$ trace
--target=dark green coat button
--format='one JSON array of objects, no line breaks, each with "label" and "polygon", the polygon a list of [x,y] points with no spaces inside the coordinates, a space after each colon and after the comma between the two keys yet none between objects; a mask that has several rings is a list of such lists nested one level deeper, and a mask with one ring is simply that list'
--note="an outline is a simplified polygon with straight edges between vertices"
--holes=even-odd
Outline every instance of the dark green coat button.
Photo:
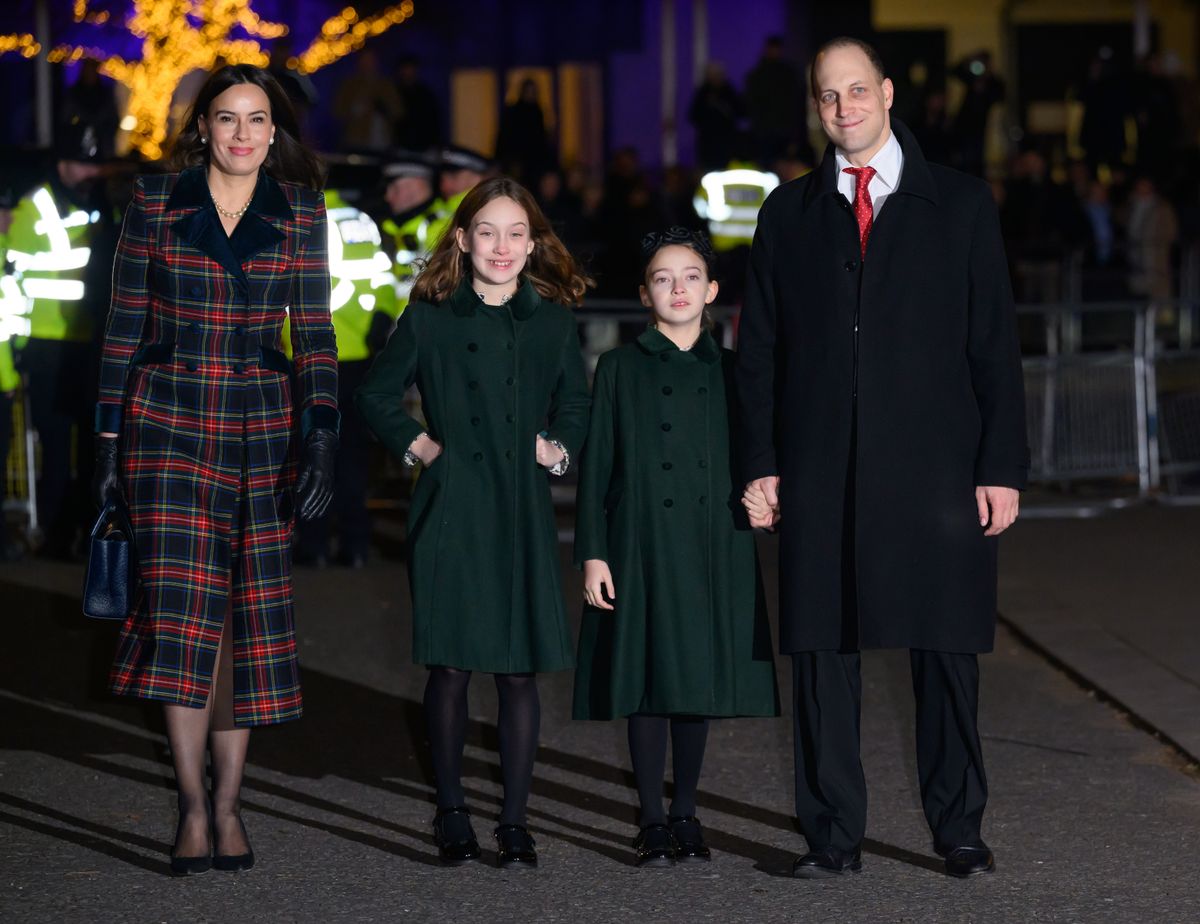
[{"label": "dark green coat button", "polygon": [[672,428],[671,424],[664,422],[661,426],[662,431],[669,432]]},{"label": "dark green coat button", "polygon": [[478,426],[482,420],[477,416],[471,417],[471,424],[474,426]]},{"label": "dark green coat button", "polygon": [[671,470],[673,466],[671,462],[662,462],[662,469],[667,471]]},{"label": "dark green coat button", "polygon": [[510,386],[514,384],[514,378],[510,376],[506,380],[506,384]]},{"label": "dark green coat button", "polygon": [[473,456],[475,461],[482,461],[484,457],[482,452],[476,452]]},{"label": "dark green coat button", "polygon": [[506,345],[507,350],[512,351],[515,347],[514,343],[509,341]]},{"label": "dark green coat button", "polygon": [[505,458],[509,460],[513,459],[513,450],[505,450]]},{"label": "dark green coat button", "polygon": [[663,501],[663,507],[669,508],[673,506],[673,500],[669,498]]},{"label": "dark green coat button", "polygon": [[662,388],[662,394],[667,396],[672,395],[673,391],[672,387],[668,385]]},{"label": "dark green coat button", "polygon": [[701,470],[707,468],[707,461],[702,459],[698,461],[698,466]]},{"label": "dark green coat button", "polygon": [[708,390],[707,387],[702,386],[698,390],[698,394],[703,395],[707,394]]},{"label": "dark green coat button", "polygon": [[467,382],[469,390],[478,390],[478,382],[474,381]]},{"label": "dark green coat button", "polygon": [[702,505],[706,503],[706,496],[701,495],[698,500],[701,505]]},{"label": "dark green coat button", "polygon": [[475,342],[470,342],[467,347],[468,351],[472,352],[476,352],[478,350],[478,346]]},{"label": "dark green coat button", "polygon": [[515,416],[511,413],[506,415],[506,422],[511,423],[515,422]]}]

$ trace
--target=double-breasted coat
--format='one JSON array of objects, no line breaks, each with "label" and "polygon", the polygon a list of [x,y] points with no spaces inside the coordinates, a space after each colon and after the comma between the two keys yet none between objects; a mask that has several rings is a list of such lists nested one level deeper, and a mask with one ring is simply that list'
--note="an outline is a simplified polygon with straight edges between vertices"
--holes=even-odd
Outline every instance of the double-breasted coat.
[{"label": "double-breasted coat", "polygon": [[731,466],[732,353],[722,350],[706,331],[690,351],[682,351],[660,331],[650,328],[635,341],[602,355],[595,375],[591,421],[580,469],[575,546],[576,563],[598,558],[609,564],[615,589],[615,611],[584,607],[575,680],[574,718],[607,719],[638,713],[716,716],[773,716],[779,714],[773,652],[754,539],[740,502],[741,490]]},{"label": "double-breasted coat", "polygon": [[[356,406],[382,442],[399,457],[424,430],[444,447],[440,456],[420,473],[410,504],[407,547],[414,627],[414,662],[494,673],[521,673],[566,669],[574,660],[561,585],[557,530],[547,471],[535,461],[536,436],[543,430],[576,460],[587,430],[589,397],[575,320],[569,309],[542,298],[528,281],[504,306],[485,306],[466,281],[451,298],[440,304],[410,303],[356,395]],[[420,393],[424,424],[407,414],[402,398],[414,381]]]},{"label": "double-breasted coat", "polygon": [[[96,431],[120,433],[121,473],[135,534],[141,589],[135,612],[124,622],[111,680],[115,692],[199,707],[208,699],[217,648],[228,612],[233,618],[234,715],[237,725],[267,724],[297,717],[301,711],[290,567],[294,483],[298,437],[313,428],[337,429],[335,344],[330,315],[325,212],[322,193],[260,176],[250,206],[231,235],[226,235],[211,201],[203,168],[191,168],[178,175],[139,177],[125,219],[114,268],[114,292],[103,347]],[[281,330],[290,317],[294,370],[281,351]]]},{"label": "double-breasted coat", "polygon": [[780,562],[781,642],[784,652],[863,647],[904,647],[963,652],[990,651],[995,636],[997,539],[984,537],[973,496],[976,485],[1024,487],[1028,466],[1023,385],[1011,289],[996,209],[985,182],[925,161],[909,130],[892,120],[904,159],[900,182],[874,220],[864,257],[850,205],[838,190],[834,149],[829,147],[818,170],[775,189],[760,212],[740,329],[737,371],[744,437],[741,444],[745,479],[780,475]]}]

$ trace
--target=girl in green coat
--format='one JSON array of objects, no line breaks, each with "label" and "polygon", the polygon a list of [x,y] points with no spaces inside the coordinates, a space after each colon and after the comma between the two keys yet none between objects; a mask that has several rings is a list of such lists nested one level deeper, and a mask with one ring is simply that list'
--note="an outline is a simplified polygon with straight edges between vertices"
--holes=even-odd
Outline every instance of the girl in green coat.
[{"label": "girl in green coat", "polygon": [[[355,398],[368,424],[393,453],[423,467],[411,501],[407,541],[414,624],[414,660],[430,667],[424,702],[437,795],[434,835],[442,860],[455,865],[481,855],[465,804],[461,772],[467,717],[467,689],[472,670],[494,674],[499,697],[498,731],[504,799],[496,834],[500,866],[533,867],[538,859],[524,822],[541,717],[535,673],[570,668],[573,660],[560,580],[556,525],[548,477],[563,474],[575,459],[586,433],[589,399],[575,320],[564,304],[577,304],[588,285],[529,193],[511,179],[500,177],[480,183],[466,196],[414,286],[411,302]],[[424,425],[405,413],[403,395],[414,382],[421,393]]]},{"label": "girl in green coat", "polygon": [[[596,370],[590,428],[580,475],[575,557],[584,570],[585,601],[575,686],[574,717],[580,719],[628,718],[628,739],[640,802],[640,831],[634,843],[638,865],[666,865],[678,860],[710,859],[694,808],[710,716],[778,716],[773,654],[754,542],[731,468],[731,352],[721,350],[707,329],[705,309],[719,290],[710,273],[715,257],[707,237],[681,228],[648,235],[642,245],[647,262],[640,300],[653,311],[654,322],[635,342],[603,355]],[[675,791],[669,814],[664,814],[662,798],[668,731],[672,741]]]}]

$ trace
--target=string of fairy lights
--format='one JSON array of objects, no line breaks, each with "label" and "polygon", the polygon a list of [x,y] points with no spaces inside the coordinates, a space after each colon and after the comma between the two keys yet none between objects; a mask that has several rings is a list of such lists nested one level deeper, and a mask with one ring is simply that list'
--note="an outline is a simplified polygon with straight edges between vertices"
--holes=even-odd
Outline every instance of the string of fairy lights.
[{"label": "string of fairy lights", "polygon": [[[270,56],[262,44],[287,35],[287,25],[265,21],[252,9],[252,0],[132,0],[132,11],[124,25],[128,32],[142,40],[142,58],[132,61],[86,45],[59,45],[46,52],[49,62],[69,64],[87,58],[100,62],[100,72],[126,86],[130,92],[128,109],[121,126],[129,131],[131,146],[149,160],[160,159],[167,143],[172,95],[182,78],[195,70],[210,70],[219,62],[265,66]],[[287,66],[307,76],[361,48],[366,41],[413,17],[413,0],[405,0],[364,18],[350,5],[326,19],[308,48],[288,60]],[[14,52],[31,59],[43,51],[33,34],[0,35],[0,55]],[[108,11],[91,11],[88,0],[74,0],[73,11],[76,22],[102,25],[110,19]],[[234,28],[239,28],[248,38],[232,38]]]}]

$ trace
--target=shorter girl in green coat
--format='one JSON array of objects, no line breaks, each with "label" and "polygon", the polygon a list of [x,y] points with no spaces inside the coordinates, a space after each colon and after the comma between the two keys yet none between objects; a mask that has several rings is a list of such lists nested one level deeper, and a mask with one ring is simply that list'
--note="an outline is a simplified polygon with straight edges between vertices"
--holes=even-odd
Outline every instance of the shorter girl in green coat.
[{"label": "shorter girl in green coat", "polygon": [[[653,312],[653,324],[634,342],[603,355],[596,370],[590,428],[580,471],[575,558],[584,571],[585,599],[575,682],[574,715],[578,720],[628,717],[628,739],[640,802],[640,831],[634,843],[638,865],[668,865],[677,860],[707,860],[710,856],[696,812],[696,795],[710,717],[779,715],[773,654],[753,536],[741,504],[739,480],[731,470],[732,353],[720,349],[707,328],[706,308],[717,296],[712,246],[703,235],[680,228],[648,235],[642,245],[647,262],[640,300]],[[662,797],[668,733],[671,737],[675,791],[669,813],[664,813]]]},{"label": "shorter girl in green coat", "polygon": [[[586,434],[589,399],[575,319],[567,306],[579,303],[587,284],[530,194],[508,177],[485,180],[468,193],[414,285],[412,300],[355,398],[370,427],[394,454],[424,466],[411,498],[407,539],[414,631],[414,660],[429,667],[424,703],[436,788],[435,842],[444,862],[458,864],[479,858],[481,852],[467,811],[461,777],[467,721],[467,689],[472,672],[493,673],[499,700],[498,735],[504,797],[496,836],[499,866],[532,868],[538,859],[525,823],[541,714],[535,673],[572,667],[573,653],[561,585],[557,532],[549,481],[572,465]],[[402,396],[413,383],[420,392],[424,422],[407,414]]]}]

